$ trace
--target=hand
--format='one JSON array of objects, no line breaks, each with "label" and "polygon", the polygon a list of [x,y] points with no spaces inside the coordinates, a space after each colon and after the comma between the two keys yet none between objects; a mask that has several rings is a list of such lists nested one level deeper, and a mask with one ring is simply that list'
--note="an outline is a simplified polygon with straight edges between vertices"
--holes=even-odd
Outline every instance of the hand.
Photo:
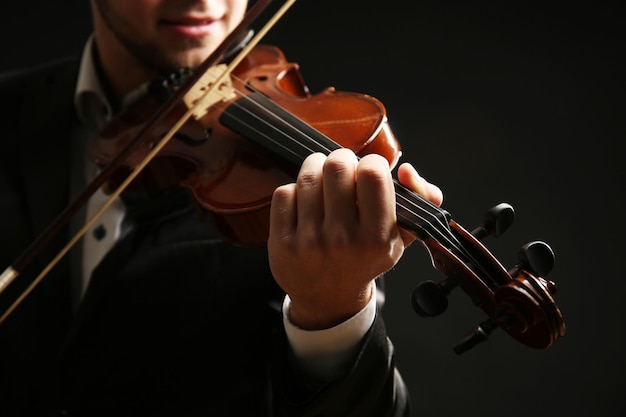
[{"label": "hand", "polygon": [[[272,200],[268,246],[270,264],[275,280],[291,298],[290,320],[298,327],[309,330],[329,328],[346,320],[362,309],[370,299],[374,279],[394,266],[402,256],[404,249],[416,238],[396,225],[395,191],[388,163],[382,156],[374,154],[364,156],[359,160],[349,149],[338,149],[327,157],[318,153],[310,155],[303,163],[295,184],[287,184],[276,189]],[[409,164],[403,164],[398,171],[399,180],[406,186],[437,204],[442,202],[442,194],[439,188],[421,178]]]}]

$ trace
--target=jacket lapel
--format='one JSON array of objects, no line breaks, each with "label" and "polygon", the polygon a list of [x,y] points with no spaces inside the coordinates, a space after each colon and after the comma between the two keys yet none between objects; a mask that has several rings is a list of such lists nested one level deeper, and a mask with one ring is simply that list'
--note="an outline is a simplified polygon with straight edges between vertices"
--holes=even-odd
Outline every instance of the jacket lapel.
[{"label": "jacket lapel", "polygon": [[[18,154],[21,164],[28,215],[31,220],[31,228],[34,239],[41,235],[67,206],[69,194],[71,136],[74,114],[73,99],[78,67],[77,62],[67,60],[36,72],[23,90],[21,118],[18,123]],[[52,302],[51,308],[61,313],[63,317],[68,317],[70,304],[69,279],[69,260],[65,256],[38,285],[41,289],[42,295]],[[68,241],[68,228],[64,226],[61,230],[50,242],[45,244],[39,255],[32,264],[36,269],[35,276],[45,267]]]},{"label": "jacket lapel", "polygon": [[55,67],[49,72],[44,70],[26,86],[23,101],[22,117],[19,122],[20,146],[26,196],[32,222],[33,233],[37,236],[45,230],[59,213],[67,206],[70,174],[70,157],[72,124],[74,116],[73,99],[77,73],[77,66],[75,62],[69,61]]}]

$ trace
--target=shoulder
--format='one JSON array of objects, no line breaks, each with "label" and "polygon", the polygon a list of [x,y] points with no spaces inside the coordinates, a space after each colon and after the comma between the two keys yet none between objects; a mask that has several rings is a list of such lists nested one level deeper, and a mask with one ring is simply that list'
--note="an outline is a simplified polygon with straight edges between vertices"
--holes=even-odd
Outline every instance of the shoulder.
[{"label": "shoulder", "polygon": [[79,60],[75,58],[65,58],[26,68],[18,68],[0,72],[0,94],[7,110],[3,111],[0,117],[5,125],[18,122],[24,109],[32,107],[29,103],[33,103],[40,99],[46,99],[46,104],[51,96],[56,98],[58,103],[71,103],[78,75],[79,65]]},{"label": "shoulder", "polygon": [[78,75],[79,61],[77,58],[65,58],[25,68],[17,68],[0,72],[0,90],[4,93],[18,93],[28,87],[37,85],[62,83],[75,84]]},{"label": "shoulder", "polygon": [[79,60],[75,57],[66,57],[28,67],[21,67],[7,70],[0,72],[0,82],[4,83],[10,80],[17,80],[40,76],[46,74],[54,74],[63,73],[69,71],[78,71]]}]

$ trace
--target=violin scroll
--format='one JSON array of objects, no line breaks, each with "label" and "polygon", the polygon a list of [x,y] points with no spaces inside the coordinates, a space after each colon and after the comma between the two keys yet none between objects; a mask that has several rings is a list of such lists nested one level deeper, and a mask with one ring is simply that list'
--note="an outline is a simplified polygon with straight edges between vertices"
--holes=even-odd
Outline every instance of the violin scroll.
[{"label": "violin scroll", "polygon": [[434,317],[443,313],[448,307],[447,297],[454,288],[461,286],[477,306],[487,313],[488,318],[477,325],[452,348],[459,355],[487,340],[494,329],[501,328],[519,342],[533,348],[547,348],[559,337],[565,335],[565,327],[561,313],[553,297],[556,292],[556,284],[544,278],[554,266],[554,253],[547,243],[539,241],[528,242],[518,251],[518,263],[508,271],[499,270],[499,265],[478,241],[487,236],[499,236],[511,226],[514,218],[513,208],[508,203],[501,203],[486,212],[483,223],[469,234],[452,221],[451,228],[463,249],[461,253],[468,255],[468,259],[461,259],[452,252],[443,250],[439,245],[434,245],[427,239],[423,241],[432,256],[435,267],[448,276],[442,282],[425,281],[416,286],[411,296],[411,303],[416,313],[422,317]]}]

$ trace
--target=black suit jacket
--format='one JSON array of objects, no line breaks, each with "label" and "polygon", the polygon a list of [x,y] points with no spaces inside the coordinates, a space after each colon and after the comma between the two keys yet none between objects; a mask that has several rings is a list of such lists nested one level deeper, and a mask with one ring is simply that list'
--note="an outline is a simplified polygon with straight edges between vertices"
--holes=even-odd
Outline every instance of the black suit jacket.
[{"label": "black suit jacket", "polygon": [[[209,219],[199,216],[185,193],[175,191],[136,209],[130,208],[139,224],[109,252],[94,272],[87,292],[76,312],[70,305],[70,262],[66,256],[0,326],[0,416],[228,416],[396,416],[408,414],[406,391],[393,362],[393,350],[379,314],[348,374],[329,382],[311,381],[293,368],[281,321],[280,304],[283,295],[270,275],[265,248],[241,248],[223,241]],[[10,110],[2,114],[0,141],[0,268],[10,265],[66,206],[69,199],[70,157],[70,133],[75,119],[73,99],[78,63],[70,60],[0,76],[0,95]],[[67,226],[0,296],[3,312],[69,239]]]}]

